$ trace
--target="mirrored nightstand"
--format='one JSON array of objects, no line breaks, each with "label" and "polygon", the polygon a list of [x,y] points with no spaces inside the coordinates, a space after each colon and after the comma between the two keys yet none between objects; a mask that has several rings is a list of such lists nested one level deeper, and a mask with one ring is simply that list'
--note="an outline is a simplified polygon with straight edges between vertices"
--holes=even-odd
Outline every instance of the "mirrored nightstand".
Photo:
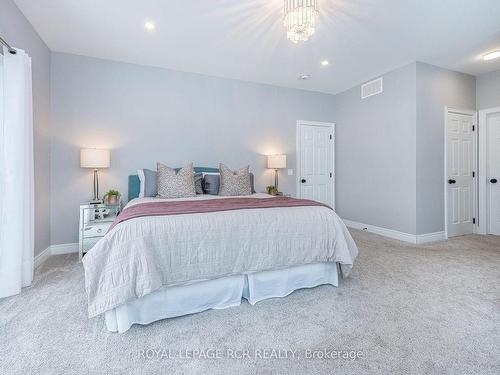
[{"label": "mirrored nightstand", "polygon": [[81,260],[86,252],[90,250],[107,232],[109,228],[121,210],[121,203],[116,204],[84,204],[80,205],[79,238],[79,259]]}]

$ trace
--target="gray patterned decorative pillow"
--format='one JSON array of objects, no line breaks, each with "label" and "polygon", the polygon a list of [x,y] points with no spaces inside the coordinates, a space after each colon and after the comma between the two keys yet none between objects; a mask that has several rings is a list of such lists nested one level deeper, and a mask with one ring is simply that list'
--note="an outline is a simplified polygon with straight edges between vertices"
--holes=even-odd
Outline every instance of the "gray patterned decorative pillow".
[{"label": "gray patterned decorative pillow", "polygon": [[157,173],[158,197],[163,198],[179,198],[196,196],[195,182],[192,163],[176,172],[175,170],[157,162]]},{"label": "gray patterned decorative pillow", "polygon": [[228,167],[221,163],[219,166],[220,176],[220,180],[219,195],[224,196],[233,196],[250,195],[252,194],[249,169],[249,165],[236,171],[231,171]]},{"label": "gray patterned decorative pillow", "polygon": [[[203,193],[213,195],[218,195],[220,182],[220,173],[206,173],[203,178]],[[253,173],[250,173],[250,178],[251,190],[252,194],[256,193],[254,183],[255,179]],[[198,185],[196,188],[198,193]]]},{"label": "gray patterned decorative pillow", "polygon": [[200,171],[200,173],[196,173],[194,174],[195,188],[196,194],[204,194],[203,187],[203,175]]}]

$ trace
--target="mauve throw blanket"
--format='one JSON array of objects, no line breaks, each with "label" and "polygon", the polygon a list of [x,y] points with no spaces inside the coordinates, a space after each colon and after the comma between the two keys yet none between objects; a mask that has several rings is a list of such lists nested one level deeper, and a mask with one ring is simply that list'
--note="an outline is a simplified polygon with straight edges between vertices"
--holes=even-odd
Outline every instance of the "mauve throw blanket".
[{"label": "mauve throw blanket", "polygon": [[330,207],[322,203],[316,201],[303,199],[298,199],[286,197],[274,197],[272,198],[234,198],[188,201],[153,202],[138,204],[131,207],[127,208],[118,216],[110,227],[109,231],[118,224],[127,220],[140,217],[203,213],[248,209],[288,207],[319,206]]}]

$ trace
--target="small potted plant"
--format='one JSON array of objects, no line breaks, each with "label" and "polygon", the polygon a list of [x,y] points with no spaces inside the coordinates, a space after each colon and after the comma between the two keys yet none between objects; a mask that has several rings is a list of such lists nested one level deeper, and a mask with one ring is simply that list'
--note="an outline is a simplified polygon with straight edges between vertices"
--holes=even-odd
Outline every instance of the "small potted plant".
[{"label": "small potted plant", "polygon": [[271,185],[266,187],[267,193],[271,195],[277,195],[278,192],[275,186]]},{"label": "small potted plant", "polygon": [[110,190],[104,195],[104,199],[107,204],[109,204],[114,205],[119,203],[121,194],[116,190]]}]

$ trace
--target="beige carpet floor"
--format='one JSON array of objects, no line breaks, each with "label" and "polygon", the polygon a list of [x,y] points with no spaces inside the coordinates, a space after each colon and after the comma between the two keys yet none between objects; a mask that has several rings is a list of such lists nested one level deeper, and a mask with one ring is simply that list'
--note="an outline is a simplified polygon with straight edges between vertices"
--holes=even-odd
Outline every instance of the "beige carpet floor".
[{"label": "beige carpet floor", "polygon": [[[263,301],[252,307],[246,301],[239,307],[222,310],[215,310],[154,323],[147,326],[135,326],[124,335],[106,332],[103,318],[87,319],[82,266],[73,254],[52,257],[37,270],[33,286],[24,290],[21,295],[0,300],[0,374],[303,374],[500,374],[500,238],[491,236],[466,236],[432,244],[415,246],[358,231],[352,231],[361,252],[351,275],[337,287],[325,286],[295,292],[286,298]],[[352,351],[361,352],[361,359],[305,358],[313,350],[316,354]],[[231,350],[244,356],[238,359],[230,357]],[[211,355],[219,358],[203,358]]]}]

